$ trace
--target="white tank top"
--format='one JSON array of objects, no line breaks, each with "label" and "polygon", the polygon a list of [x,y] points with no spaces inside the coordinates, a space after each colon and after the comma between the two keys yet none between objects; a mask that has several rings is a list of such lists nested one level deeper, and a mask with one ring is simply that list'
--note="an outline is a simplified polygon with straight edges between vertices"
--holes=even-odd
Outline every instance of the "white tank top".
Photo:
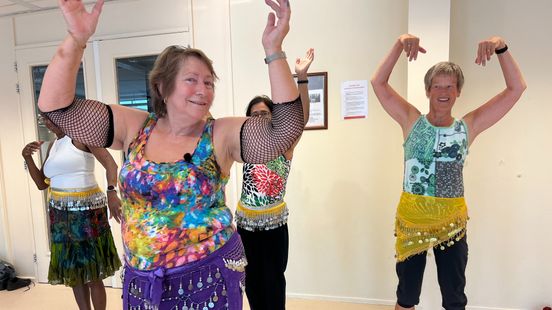
[{"label": "white tank top", "polygon": [[71,138],[65,136],[54,141],[49,154],[48,158],[44,164],[44,173],[46,177],[50,178],[50,186],[53,188],[63,189],[76,188],[85,188],[97,185],[94,174],[94,169],[95,157],[90,153],[82,151],[73,145]]}]

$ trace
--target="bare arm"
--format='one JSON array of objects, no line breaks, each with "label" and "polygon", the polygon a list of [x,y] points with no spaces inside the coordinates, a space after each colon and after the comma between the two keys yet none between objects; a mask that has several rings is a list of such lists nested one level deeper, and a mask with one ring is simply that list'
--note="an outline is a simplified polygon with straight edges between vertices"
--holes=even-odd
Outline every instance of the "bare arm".
[{"label": "bare arm", "polygon": [[[309,47],[304,58],[297,58],[295,64],[295,73],[297,74],[299,94],[300,94],[302,105],[304,117],[304,124],[306,125],[309,119],[310,111],[310,99],[308,89],[308,70],[311,64],[314,59],[314,49]],[[293,156],[293,152],[295,147],[298,143],[300,139],[300,136],[284,155],[289,161]],[[302,83],[298,81],[307,81],[307,83]]]},{"label": "bare arm", "polygon": [[409,103],[393,89],[389,83],[389,79],[393,69],[404,50],[409,61],[416,60],[419,52],[424,53],[427,51],[419,45],[419,38],[408,34],[403,34],[397,40],[388,54],[378,68],[371,79],[372,86],[377,97],[385,111],[400,125],[403,131],[403,135],[406,137],[411,126],[421,113],[413,106]]},{"label": "bare arm", "polygon": [[75,87],[78,70],[87,42],[95,31],[104,1],[98,0],[94,6],[92,12],[88,13],[81,0],[59,0],[58,4],[63,14],[69,33],[60,45],[46,71],[38,100],[38,106],[54,123],[75,140],[96,147],[110,147],[116,149],[121,149],[127,144],[146,117],[147,113],[116,105],[107,106],[100,102],[89,100],[75,100]]},{"label": "bare arm", "polygon": [[[216,121],[214,131],[215,151],[217,155],[217,160],[223,172],[227,173],[234,161],[240,162],[244,161],[254,163],[265,163],[288,150],[302,133],[304,126],[303,109],[297,88],[292,76],[286,58],[277,58],[269,62],[268,67],[272,99],[275,103],[271,121],[261,118],[224,118]],[[282,43],[289,30],[291,11],[288,0],[265,0],[266,4],[274,11],[269,14],[262,41],[266,56],[278,55],[282,50]]]},{"label": "bare arm", "polygon": [[[117,181],[118,167],[116,163],[111,155],[107,149],[101,148],[89,147],[90,151],[106,170],[106,177],[108,186],[113,186],[117,189]],[[122,216],[121,213],[121,203],[116,190],[111,191],[107,191],[108,207],[110,211],[110,218],[114,218],[119,224]]]},{"label": "bare arm", "polygon": [[[31,177],[39,190],[44,190],[50,186],[45,182],[46,177],[43,172],[43,168],[39,169],[36,165],[32,157],[35,152],[40,150],[40,146],[42,145],[44,141],[36,141],[29,143],[24,147],[22,151],[22,155],[25,161],[28,170]],[[48,147],[47,155],[44,160],[45,162],[47,158],[52,144]]]},{"label": "bare arm", "polygon": [[[314,49],[309,47],[304,58],[297,58],[295,64],[295,72],[297,75],[298,81],[308,81],[308,70],[314,59]],[[304,120],[305,124],[309,121],[310,104],[310,100],[308,90],[308,83],[299,83],[298,86],[299,92],[301,99],[303,108]]]},{"label": "bare arm", "polygon": [[[482,132],[497,123],[516,103],[520,98],[527,86],[522,74],[517,63],[509,51],[507,51],[499,55],[497,55],[506,85],[505,89],[496,95],[481,106],[465,115],[464,119],[469,129],[469,138],[470,144]],[[480,65],[485,66],[486,62],[490,60],[495,51],[506,46],[504,39],[496,36],[480,42],[478,48],[476,60],[475,62]]]},{"label": "bare arm", "polygon": [[[289,0],[265,0],[265,3],[271,7],[274,12],[270,12],[268,17],[267,22],[262,39],[263,46],[267,57],[282,52],[282,46],[283,40],[289,31],[289,24],[291,13],[291,9],[289,4]],[[299,94],[291,73],[289,66],[285,58],[280,58],[270,62],[268,65],[269,76],[271,91],[271,98],[275,103],[284,102],[289,102],[297,98]],[[276,16],[278,19],[276,22]]]}]

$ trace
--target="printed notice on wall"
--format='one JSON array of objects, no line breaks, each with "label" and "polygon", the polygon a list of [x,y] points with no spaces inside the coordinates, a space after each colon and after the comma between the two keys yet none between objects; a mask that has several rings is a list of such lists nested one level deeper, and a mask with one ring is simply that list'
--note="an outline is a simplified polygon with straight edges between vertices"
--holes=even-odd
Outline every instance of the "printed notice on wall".
[{"label": "printed notice on wall", "polygon": [[344,120],[362,118],[366,118],[368,111],[368,80],[357,80],[355,81],[348,81],[342,82],[341,90],[342,106],[342,117]]}]

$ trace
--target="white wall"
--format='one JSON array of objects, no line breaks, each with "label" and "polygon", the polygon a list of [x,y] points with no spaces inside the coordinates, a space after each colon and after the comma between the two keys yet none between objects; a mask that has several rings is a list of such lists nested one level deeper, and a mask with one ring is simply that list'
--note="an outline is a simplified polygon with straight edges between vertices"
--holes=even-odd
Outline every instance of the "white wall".
[{"label": "white wall", "polygon": [[[287,273],[288,293],[293,295],[344,298],[350,300],[376,302],[382,300],[393,301],[395,287],[394,266],[393,213],[401,191],[402,166],[401,135],[399,127],[392,123],[377,102],[373,92],[369,92],[369,114],[367,119],[344,121],[340,119],[340,86],[343,81],[361,79],[368,80],[383,56],[397,37],[407,29],[407,1],[291,1],[292,11],[291,30],[283,45],[290,63],[298,56],[303,56],[308,47],[315,47],[315,57],[310,72],[328,71],[328,98],[329,130],[306,131],[295,152],[286,197],[290,210],[290,256]],[[235,103],[237,113],[243,115],[247,104],[253,95],[270,93],[266,66],[263,62],[264,54],[261,44],[261,37],[269,10],[262,1],[231,1],[231,18]],[[406,93],[406,62],[401,62],[391,80],[399,91]]]},{"label": "white wall", "polygon": [[470,261],[467,272],[469,296],[472,304],[490,306],[529,309],[537,309],[545,303],[552,304],[552,240],[550,230],[550,222],[552,218],[552,203],[548,196],[552,183],[550,177],[552,170],[550,159],[550,118],[552,114],[550,99],[552,60],[548,54],[552,47],[552,42],[548,39],[552,25],[552,2],[548,0],[532,0],[527,2],[490,0],[486,1],[465,0],[452,2],[451,45],[451,60],[460,64],[464,71],[466,82],[456,108],[455,115],[462,115],[478,106],[505,87],[498,62],[494,59],[484,68],[474,65],[477,42],[496,34],[504,37],[512,54],[516,58],[529,86],[520,101],[502,121],[477,138],[470,150],[465,175],[467,199],[471,218],[469,226]]},{"label": "white wall", "polygon": [[[369,79],[380,61],[400,34],[408,31],[408,1],[347,0],[337,1],[291,1],[293,10],[291,32],[283,45],[290,62],[310,47],[316,48],[316,58],[310,71],[328,71],[329,130],[305,132],[296,150],[288,187],[287,201],[290,207],[290,257],[287,274],[289,295],[378,303],[395,303],[395,290],[393,221],[402,183],[402,141],[400,129],[382,109],[373,93],[369,91],[369,114],[367,119],[340,121],[340,83],[346,80]],[[477,41],[496,33],[503,35],[524,72],[529,88],[519,104],[499,124],[482,134],[472,146],[465,171],[466,194],[471,216],[468,235],[470,247],[467,291],[471,309],[534,309],[552,302],[552,264],[552,244],[549,231],[552,207],[545,194],[551,185],[547,125],[551,110],[547,89],[551,84],[552,61],[549,57],[552,3],[548,0],[532,0],[529,4],[511,0],[506,1],[451,1],[450,58],[461,65],[466,76],[466,84],[454,112],[458,118],[503,88],[503,81],[495,58],[485,69],[473,65]],[[262,1],[224,0],[193,0],[194,17],[193,22],[194,45],[205,50],[215,60],[215,68],[221,76],[213,115],[220,116],[231,112],[242,115],[250,98],[257,94],[270,93],[261,38],[268,10]],[[0,150],[4,173],[5,210],[11,227],[7,242],[14,249],[4,246],[21,266],[26,266],[30,250],[27,207],[21,201],[28,191],[19,153],[24,141],[16,132],[19,127],[17,97],[11,88],[16,76],[10,72],[14,41],[10,20],[0,19],[0,106],[5,113],[0,114]],[[402,58],[391,77],[391,83],[403,96],[407,96],[407,62]],[[434,278],[425,278],[429,288],[423,292],[427,310],[440,301]],[[236,191],[228,198],[233,208]],[[59,37],[46,37],[47,42]]]}]

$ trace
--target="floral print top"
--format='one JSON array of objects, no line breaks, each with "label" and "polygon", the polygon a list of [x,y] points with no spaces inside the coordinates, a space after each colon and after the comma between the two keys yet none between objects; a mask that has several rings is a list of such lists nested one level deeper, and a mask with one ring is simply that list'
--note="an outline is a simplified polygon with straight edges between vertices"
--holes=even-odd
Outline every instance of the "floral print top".
[{"label": "floral print top", "polygon": [[279,157],[265,164],[256,164],[244,163],[243,168],[243,184],[241,198],[242,204],[248,207],[262,207],[272,205],[283,201],[285,194],[287,179],[290,170],[291,160],[287,160],[282,154]]},{"label": "floral print top", "polygon": [[463,120],[455,120],[450,127],[434,127],[423,114],[415,123],[404,144],[405,168],[403,184],[403,191],[408,193],[426,196],[451,198],[464,196],[463,175],[463,168],[465,159],[468,154],[468,139],[467,126]]},{"label": "floral print top", "polygon": [[238,227],[251,231],[262,230],[268,230],[276,228],[286,224],[288,216],[288,211],[287,206],[284,201],[287,180],[292,162],[281,155],[275,159],[265,164],[256,164],[244,163],[243,168],[243,181],[241,197],[236,210],[236,220]]},{"label": "floral print top", "polygon": [[119,178],[122,198],[123,221],[121,226],[126,261],[132,267],[142,270],[150,270],[159,267],[170,268],[180,266],[201,259],[219,248],[229,240],[235,229],[232,225],[232,212],[226,207],[224,189],[229,177],[222,175],[214,155],[214,147],[212,138],[214,119],[208,120],[194,152],[188,163],[185,159],[169,163],[148,161],[144,154],[145,146],[158,118],[154,114],[150,114],[138,135],[129,147],[128,157],[122,167]]}]

